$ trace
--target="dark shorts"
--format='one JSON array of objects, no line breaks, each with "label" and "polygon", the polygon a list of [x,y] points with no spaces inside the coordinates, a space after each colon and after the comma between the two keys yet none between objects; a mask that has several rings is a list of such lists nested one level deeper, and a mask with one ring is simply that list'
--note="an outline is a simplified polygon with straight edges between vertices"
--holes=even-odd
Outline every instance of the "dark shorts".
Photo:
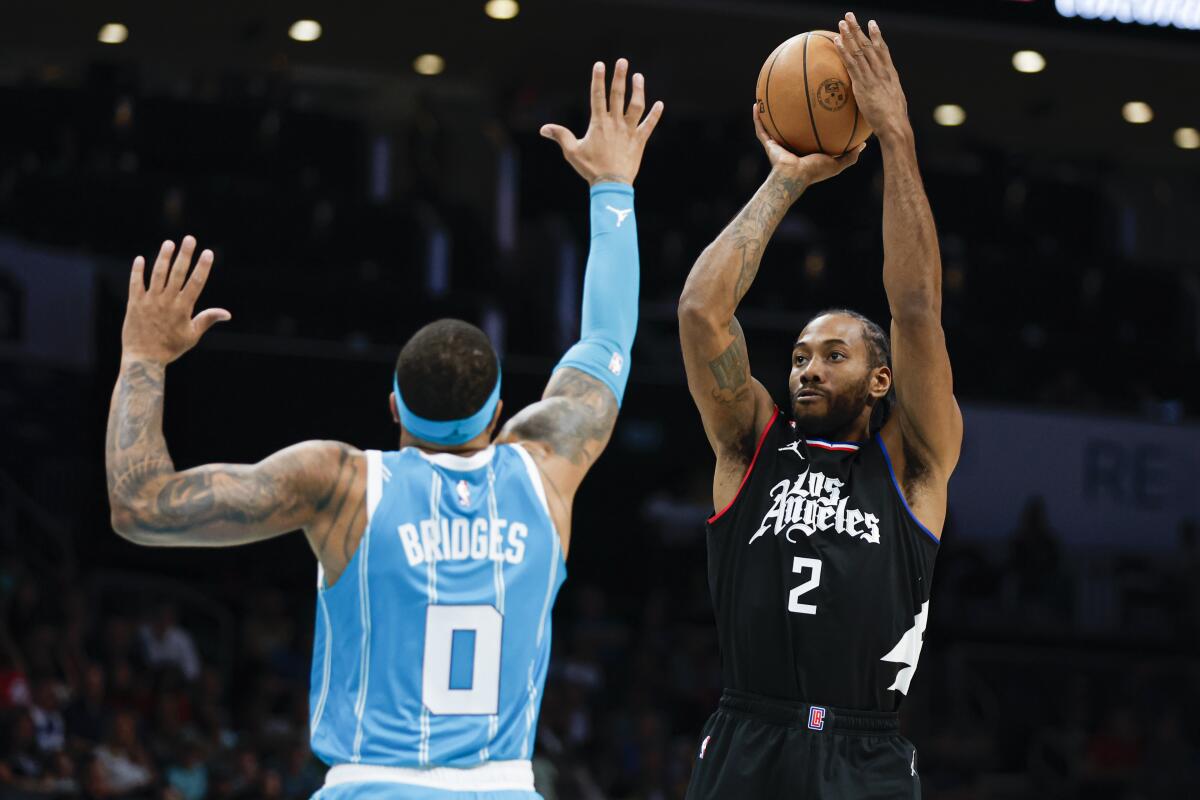
[{"label": "dark shorts", "polygon": [[718,709],[703,728],[686,800],[908,800],[921,798],[915,748],[899,734],[896,713],[852,711],[784,701],[728,690],[722,696]]}]

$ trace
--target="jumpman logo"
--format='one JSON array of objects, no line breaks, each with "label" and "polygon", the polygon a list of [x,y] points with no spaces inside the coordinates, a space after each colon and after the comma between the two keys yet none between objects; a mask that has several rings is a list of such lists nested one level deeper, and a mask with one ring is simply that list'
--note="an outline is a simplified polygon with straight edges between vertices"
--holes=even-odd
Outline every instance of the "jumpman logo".
[{"label": "jumpman logo", "polygon": [[794,442],[778,449],[780,452],[789,451],[793,453],[802,459],[806,458],[799,448],[802,441],[798,439]]},{"label": "jumpman logo", "polygon": [[632,212],[633,208],[625,209],[619,209],[607,204],[605,209],[614,213],[617,218],[616,227],[619,228],[627,216]]},{"label": "jumpman logo", "polygon": [[915,771],[916,750],[914,749],[911,763],[910,768],[912,776],[917,776],[916,769]]}]

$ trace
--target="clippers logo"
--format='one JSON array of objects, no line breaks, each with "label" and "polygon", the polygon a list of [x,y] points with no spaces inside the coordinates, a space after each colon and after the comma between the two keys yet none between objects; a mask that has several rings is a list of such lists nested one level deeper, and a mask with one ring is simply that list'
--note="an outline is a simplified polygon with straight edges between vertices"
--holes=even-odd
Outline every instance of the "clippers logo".
[{"label": "clippers logo", "polygon": [[471,501],[470,490],[469,484],[464,480],[460,480],[456,486],[456,490],[457,500],[460,506],[464,508],[469,506]]},{"label": "clippers logo", "polygon": [[825,707],[811,706],[808,721],[808,728],[817,731],[823,730],[825,723],[826,711]]},{"label": "clippers logo", "polygon": [[702,743],[699,754],[700,760],[704,759],[706,750],[710,740],[712,736],[706,736]]}]

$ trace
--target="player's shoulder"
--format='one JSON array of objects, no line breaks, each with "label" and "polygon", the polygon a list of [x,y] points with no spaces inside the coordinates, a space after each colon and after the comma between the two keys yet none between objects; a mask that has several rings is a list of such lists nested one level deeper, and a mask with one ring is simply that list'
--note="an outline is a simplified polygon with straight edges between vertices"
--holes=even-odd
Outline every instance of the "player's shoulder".
[{"label": "player's shoulder", "polygon": [[278,453],[276,457],[286,461],[291,484],[297,490],[318,498],[327,496],[335,487],[356,483],[365,477],[367,466],[366,452],[344,442],[329,440],[308,440],[293,445]]}]

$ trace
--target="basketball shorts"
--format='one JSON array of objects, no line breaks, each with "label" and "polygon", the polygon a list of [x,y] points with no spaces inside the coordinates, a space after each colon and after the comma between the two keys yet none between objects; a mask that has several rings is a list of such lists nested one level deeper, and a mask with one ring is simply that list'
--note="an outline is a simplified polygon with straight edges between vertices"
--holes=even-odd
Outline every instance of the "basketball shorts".
[{"label": "basketball shorts", "polygon": [[784,701],[727,690],[720,699],[719,708],[703,727],[686,799],[694,800],[919,800],[921,793],[915,748],[899,734],[896,713],[855,711]]}]

